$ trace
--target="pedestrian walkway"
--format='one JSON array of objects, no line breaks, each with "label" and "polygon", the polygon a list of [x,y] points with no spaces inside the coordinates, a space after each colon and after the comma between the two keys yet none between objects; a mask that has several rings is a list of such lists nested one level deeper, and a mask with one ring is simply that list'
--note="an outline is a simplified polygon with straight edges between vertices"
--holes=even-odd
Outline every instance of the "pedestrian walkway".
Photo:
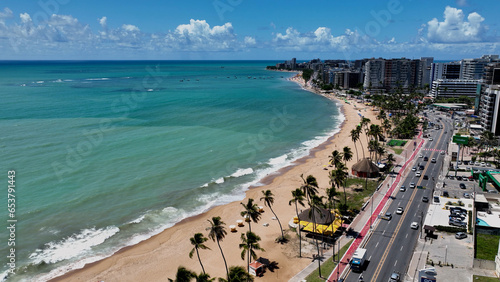
[{"label": "pedestrian walkway", "polygon": [[[412,152],[411,156],[406,161],[399,170],[395,180],[393,182],[391,177],[387,177],[384,181],[380,190],[373,195],[368,205],[372,205],[371,208],[366,207],[365,211],[361,211],[356,217],[350,225],[349,228],[359,233],[336,267],[329,276],[327,281],[332,282],[336,281],[344,275],[343,272],[347,270],[348,262],[357,248],[363,244],[365,239],[369,233],[370,225],[374,225],[379,215],[385,207],[389,199],[402,178],[406,173],[406,169],[413,160],[422,146],[423,145],[422,132],[417,136],[420,141],[413,152],[413,145],[407,145],[404,152]],[[313,260],[309,265],[296,275],[289,280],[291,282],[300,282],[305,280],[308,275],[317,269],[317,262]],[[350,242],[353,238],[349,236],[342,235],[337,241],[338,249],[342,248]],[[324,256],[323,262],[332,258],[332,253]],[[373,205],[377,206],[373,210]],[[404,160],[401,156],[401,161],[405,161]]]}]

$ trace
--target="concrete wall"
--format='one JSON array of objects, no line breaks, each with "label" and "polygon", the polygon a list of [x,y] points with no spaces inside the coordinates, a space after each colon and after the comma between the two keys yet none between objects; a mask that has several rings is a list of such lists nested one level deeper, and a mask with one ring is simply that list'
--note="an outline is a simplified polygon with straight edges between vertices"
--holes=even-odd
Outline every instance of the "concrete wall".
[{"label": "concrete wall", "polygon": [[497,269],[497,265],[495,261],[486,260],[478,259],[474,259],[473,264],[473,268],[477,268],[489,270],[495,270]]}]

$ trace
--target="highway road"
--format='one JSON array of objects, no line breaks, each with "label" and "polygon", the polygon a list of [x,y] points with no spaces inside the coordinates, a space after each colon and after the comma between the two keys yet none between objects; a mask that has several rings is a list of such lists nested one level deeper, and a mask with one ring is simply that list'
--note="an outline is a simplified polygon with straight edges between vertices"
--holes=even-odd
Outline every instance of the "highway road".
[{"label": "highway road", "polygon": [[[433,200],[432,194],[443,164],[444,156],[440,151],[445,151],[452,134],[451,119],[440,115],[442,121],[436,122],[438,116],[429,113],[429,119],[437,124],[442,125],[443,129],[428,129],[433,141],[427,139],[414,160],[416,171],[412,171],[413,165],[408,166],[406,178],[402,181],[394,193],[395,198],[388,203],[386,211],[392,214],[392,220],[379,219],[373,229],[372,235],[367,240],[365,247],[367,251],[365,270],[361,273],[356,273],[349,271],[344,281],[360,281],[361,274],[364,281],[387,281],[393,272],[400,272],[402,281],[406,272],[418,238],[422,230],[423,215],[427,213],[428,206]],[[409,228],[412,222],[417,222],[419,226],[417,230]],[[396,213],[399,206],[405,210],[401,215]],[[405,192],[398,191],[401,184],[407,188]],[[410,188],[411,183],[426,189]],[[429,198],[429,202],[422,202],[423,195]],[[416,176],[416,172],[421,172],[421,177]],[[419,171],[419,164],[425,167]],[[435,163],[431,162],[432,158],[436,159]],[[429,161],[423,161],[426,156]],[[425,174],[429,179],[424,179]],[[413,143],[409,148],[413,148]]]}]

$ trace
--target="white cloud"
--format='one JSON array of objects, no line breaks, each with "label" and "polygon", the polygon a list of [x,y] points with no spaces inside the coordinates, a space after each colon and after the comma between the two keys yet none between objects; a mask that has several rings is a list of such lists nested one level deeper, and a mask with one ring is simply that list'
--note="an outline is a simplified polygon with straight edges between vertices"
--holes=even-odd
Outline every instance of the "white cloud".
[{"label": "white cloud", "polygon": [[107,17],[105,16],[99,19],[99,24],[100,24],[102,28],[106,29],[107,27]]},{"label": "white cloud", "polygon": [[7,8],[4,8],[3,12],[0,12],[0,22],[4,22],[5,19],[8,19],[13,17],[13,13],[10,9],[6,7]]},{"label": "white cloud", "polygon": [[470,13],[465,21],[463,10],[447,6],[444,12],[444,21],[440,22],[435,18],[428,22],[428,30],[427,37],[431,42],[444,43],[471,42],[479,42],[485,40],[485,31],[488,29],[482,25],[484,18],[476,12]]},{"label": "white cloud", "polygon": [[315,30],[310,32],[302,33],[291,27],[288,27],[284,34],[278,32],[273,39],[273,43],[276,48],[280,49],[300,51],[341,52],[345,51],[349,48],[367,46],[377,42],[363,35],[362,35],[357,31],[353,31],[349,29],[345,30],[344,34],[337,36],[332,35],[330,28],[324,27],[319,27]]},{"label": "white cloud", "polygon": [[189,24],[181,24],[173,32],[169,32],[165,37],[164,43],[169,47],[175,49],[189,51],[209,51],[232,50],[239,48],[242,44],[237,42],[236,34],[234,33],[232,24],[228,22],[221,26],[215,26],[211,28],[209,24],[204,20],[197,20],[191,19]]},{"label": "white cloud", "polygon": [[246,36],[244,40],[245,45],[248,46],[252,46],[256,45],[256,41],[255,38],[248,36]]},{"label": "white cloud", "polygon": [[466,6],[468,5],[467,0],[456,0],[456,4],[459,6]]},{"label": "white cloud", "polygon": [[138,27],[134,25],[128,24],[123,24],[122,27],[123,30],[129,32],[138,32],[140,31]]},{"label": "white cloud", "polygon": [[21,13],[20,16],[21,22],[24,24],[31,22],[32,22],[32,20],[29,14],[25,13]]}]

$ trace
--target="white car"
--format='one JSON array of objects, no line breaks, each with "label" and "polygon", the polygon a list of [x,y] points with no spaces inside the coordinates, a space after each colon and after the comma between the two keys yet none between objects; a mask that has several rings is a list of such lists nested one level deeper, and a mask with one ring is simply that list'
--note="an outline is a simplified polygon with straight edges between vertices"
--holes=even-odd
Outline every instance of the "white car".
[{"label": "white car", "polygon": [[416,167],[414,167],[413,166],[412,171],[416,171]]},{"label": "white car", "polygon": [[420,153],[419,158],[423,158],[423,155],[421,154]]},{"label": "white car", "polygon": [[421,172],[419,171],[418,170],[415,174],[416,177],[420,177],[421,176]]},{"label": "white car", "polygon": [[433,141],[433,138],[431,137],[427,140],[432,141]]},{"label": "white car", "polygon": [[400,192],[405,192],[406,190],[405,186],[403,184],[400,188]]},{"label": "white car", "polygon": [[402,208],[404,207],[398,207],[396,213],[397,214],[401,214],[399,215],[403,214],[404,209]]},{"label": "white car", "polygon": [[411,225],[411,229],[418,229],[419,225],[417,222],[412,222]]},{"label": "white car", "polygon": [[445,151],[441,151],[440,153],[441,155],[445,155]]},{"label": "white car", "polygon": [[415,183],[411,182],[413,183],[410,183],[410,188],[415,188]]}]

